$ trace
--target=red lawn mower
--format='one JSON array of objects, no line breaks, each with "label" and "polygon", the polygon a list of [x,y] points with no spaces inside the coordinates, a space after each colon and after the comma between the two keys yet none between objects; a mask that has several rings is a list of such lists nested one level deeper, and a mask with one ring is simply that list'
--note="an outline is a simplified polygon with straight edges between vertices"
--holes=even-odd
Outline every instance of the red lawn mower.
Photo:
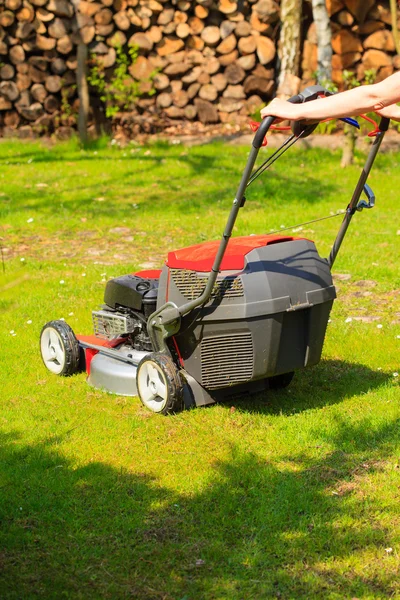
[{"label": "red lawn mower", "polygon": [[[389,119],[383,118],[374,132],[375,138],[328,258],[320,257],[313,242],[307,239],[273,234],[230,238],[239,211],[245,204],[245,193],[248,186],[296,142],[311,134],[317,125],[297,122],[292,125],[292,134],[258,168],[254,169],[256,159],[275,118],[267,117],[258,125],[247,162],[221,241],[212,241],[170,252],[162,269],[123,275],[107,282],[102,310],[93,311],[94,336],[76,335],[65,321],[51,321],[43,327],[40,338],[41,355],[46,367],[57,375],[68,376],[86,369],[89,385],[120,395],[138,396],[146,407],[156,413],[169,414],[189,407],[206,405],[236,394],[286,387],[291,381],[295,371],[319,362],[330,311],[336,294],[331,275],[331,269],[355,211],[373,207],[375,198],[366,181],[389,124]],[[311,86],[289,100],[295,103],[307,102],[330,93],[320,86]],[[346,117],[346,122],[359,127],[357,121]],[[366,199],[359,200],[364,191]]]}]

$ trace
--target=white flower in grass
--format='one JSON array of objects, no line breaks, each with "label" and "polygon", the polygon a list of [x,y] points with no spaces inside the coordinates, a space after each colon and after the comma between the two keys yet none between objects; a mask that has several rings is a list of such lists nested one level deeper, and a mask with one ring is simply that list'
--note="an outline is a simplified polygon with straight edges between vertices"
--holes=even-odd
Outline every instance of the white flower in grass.
[{"label": "white flower in grass", "polygon": [[86,277],[86,273],[82,273],[81,275],[82,277]]},{"label": "white flower in grass", "polygon": [[65,281],[63,280],[61,280],[59,281],[60,285],[66,284],[65,283]]},{"label": "white flower in grass", "polygon": [[71,312],[70,311],[69,316],[73,316],[74,314],[75,313]]},{"label": "white flower in grass", "polygon": [[393,377],[397,378],[399,376],[398,372],[394,372],[393,375]]},{"label": "white flower in grass", "polygon": [[349,318],[346,318],[345,323],[348,323],[352,322],[353,319],[351,317],[347,317]]},{"label": "white flower in grass", "polygon": [[29,223],[31,223],[35,220],[33,218],[29,218],[26,222]]},{"label": "white flower in grass", "polygon": [[400,335],[397,335],[396,338],[399,339],[400,339]]},{"label": "white flower in grass", "polygon": [[378,329],[382,329],[383,327],[383,325],[382,324],[378,324],[377,327]]},{"label": "white flower in grass", "polygon": [[26,323],[30,325],[31,323],[32,325],[32,321],[30,318],[29,321],[28,319]]},{"label": "white flower in grass", "polygon": [[20,262],[25,262],[25,258],[21,257],[23,258],[20,258]]},{"label": "white flower in grass", "polygon": [[10,330],[9,334],[10,333],[12,335],[15,333],[14,330]]}]

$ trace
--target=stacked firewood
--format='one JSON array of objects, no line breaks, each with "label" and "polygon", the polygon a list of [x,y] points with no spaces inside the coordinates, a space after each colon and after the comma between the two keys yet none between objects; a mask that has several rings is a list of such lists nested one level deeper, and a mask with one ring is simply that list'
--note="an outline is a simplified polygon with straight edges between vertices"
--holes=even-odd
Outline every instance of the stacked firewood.
[{"label": "stacked firewood", "polygon": [[[67,128],[74,124],[77,101],[76,81],[77,45],[80,40],[87,44],[90,56],[94,56],[111,72],[116,60],[116,44],[126,49],[134,44],[139,50],[139,57],[130,70],[130,76],[137,81],[153,79],[152,85],[145,86],[136,108],[137,114],[162,115],[170,119],[197,119],[204,123],[227,122],[235,115],[248,115],[270,98],[274,90],[276,47],[279,18],[279,4],[274,0],[199,0],[190,2],[181,0],[0,0],[0,126],[6,134],[18,126],[22,135],[53,130],[61,125]],[[154,87],[156,94],[145,94]]]},{"label": "stacked firewood", "polygon": [[[327,0],[327,6],[331,18],[333,55],[332,62],[332,80],[341,89],[347,84],[343,77],[343,71],[350,71],[354,86],[355,81],[362,82],[380,81],[400,68],[400,57],[396,54],[392,28],[391,14],[388,1],[362,0]],[[315,25],[311,24],[308,30],[304,46],[302,66],[303,70],[303,84],[313,80],[317,66],[317,43]]]},{"label": "stacked firewood", "polygon": [[[280,26],[280,0],[0,0],[0,134],[8,135],[18,128],[20,136],[58,131],[67,134],[75,127],[78,104],[76,84],[77,44],[87,44],[91,61],[101,62],[109,77],[117,60],[117,45],[127,51],[131,45],[139,48],[139,57],[129,70],[131,80],[143,82],[142,94],[129,116],[146,129],[153,120],[165,123],[171,120],[199,121],[203,123],[226,123],[246,118],[274,95],[278,41]],[[340,84],[343,69],[353,70],[359,80],[363,80],[366,70],[376,69],[377,78],[381,79],[398,67],[399,58],[395,56],[388,1],[360,0],[327,0],[333,31],[333,80]],[[315,28],[310,19],[305,19],[306,31],[302,64],[304,84],[313,82],[317,65],[317,44]],[[100,94],[91,88],[91,102],[95,118],[101,113]]]}]

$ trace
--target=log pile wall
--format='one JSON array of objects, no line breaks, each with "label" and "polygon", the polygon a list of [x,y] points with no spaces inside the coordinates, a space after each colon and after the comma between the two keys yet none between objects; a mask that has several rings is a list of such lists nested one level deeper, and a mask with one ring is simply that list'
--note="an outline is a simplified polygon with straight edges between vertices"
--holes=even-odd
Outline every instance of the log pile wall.
[{"label": "log pile wall", "polygon": [[[156,94],[142,96],[130,116],[137,127],[148,128],[154,123],[159,126],[171,120],[197,120],[203,123],[214,123],[245,119],[257,108],[271,98],[275,90],[277,51],[280,11],[279,1],[263,0],[0,0],[0,134],[11,135],[16,129],[21,137],[56,131],[66,136],[76,124],[77,99],[76,82],[76,50],[80,37],[88,46],[89,50],[111,71],[116,59],[115,43],[127,47],[134,44],[139,48],[139,58],[130,71],[130,77],[139,81],[147,79],[157,70],[153,83]],[[340,85],[343,68],[354,71],[359,80],[363,80],[366,69],[376,69],[378,80],[387,77],[400,63],[395,53],[388,1],[378,2],[371,0],[327,0],[333,31],[333,80]],[[308,17],[305,21],[302,66],[303,84],[312,82],[316,70],[317,46],[309,5]]]}]

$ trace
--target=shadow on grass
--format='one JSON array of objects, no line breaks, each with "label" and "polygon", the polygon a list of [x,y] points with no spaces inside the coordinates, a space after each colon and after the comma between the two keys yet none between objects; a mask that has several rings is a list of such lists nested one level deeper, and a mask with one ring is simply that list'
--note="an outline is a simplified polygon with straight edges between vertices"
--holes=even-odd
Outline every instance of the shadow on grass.
[{"label": "shadow on grass", "polygon": [[[316,444],[326,441],[332,450],[280,457],[275,462],[232,446],[229,461],[213,463],[209,485],[190,495],[181,495],[161,487],[146,473],[131,474],[99,462],[78,466],[72,464],[56,450],[61,438],[24,446],[16,435],[1,437],[0,456],[0,591],[3,599],[66,597],[81,598],[134,598],[138,600],[258,599],[263,598],[392,597],[399,588],[395,562],[383,552],[391,542],[391,532],[381,524],[382,504],[373,494],[366,499],[363,478],[378,476],[385,468],[384,463],[400,440],[399,420],[392,420],[376,426],[362,420],[355,424],[336,421],[334,431],[315,434]],[[386,524],[398,517],[396,505],[386,503]],[[186,477],[197,467],[188,462]],[[380,557],[375,567],[374,554]]]},{"label": "shadow on grass", "polygon": [[289,387],[281,390],[269,390],[262,394],[243,396],[239,400],[235,398],[234,405],[242,410],[250,412],[258,412],[264,414],[284,414],[289,415],[340,403],[347,398],[367,393],[384,385],[393,379],[392,374],[373,370],[363,365],[340,360],[325,359],[321,361],[318,365],[302,370],[297,371],[293,380]]},{"label": "shadow on grass", "polygon": [[[142,149],[136,154],[125,156],[121,153],[97,154],[72,151],[66,146],[64,153],[61,146],[53,151],[34,146],[31,151],[0,161],[20,168],[28,157],[47,171],[43,174],[36,170],[34,177],[43,183],[42,179],[48,182],[48,188],[36,189],[34,185],[28,191],[15,180],[15,189],[11,188],[12,204],[3,199],[5,215],[24,209],[45,212],[48,216],[58,215],[60,210],[86,213],[92,211],[98,216],[111,216],[116,219],[126,217],[130,210],[129,202],[140,202],[140,209],[152,212],[169,209],[170,203],[183,212],[194,212],[200,207],[214,206],[217,201],[233,199],[246,163],[245,152],[241,158],[236,155],[228,164],[222,144],[220,157],[217,148],[196,147],[182,153],[180,148],[167,146],[164,154],[162,146],[156,144],[147,157]],[[249,207],[253,203],[277,202],[281,203],[301,202],[307,205],[318,203],[321,198],[331,196],[337,187],[323,178],[304,173],[299,180],[297,164],[300,159],[297,155],[294,159],[293,176],[289,170],[280,172],[271,171],[263,181],[258,180],[249,193]],[[52,184],[60,180],[60,170],[52,165],[57,162],[68,168],[68,185],[64,188],[66,175],[61,176],[61,184],[55,192]],[[82,177],[81,170],[83,161],[89,161],[88,170],[96,167],[90,177]],[[94,198],[107,194],[107,202],[100,204]],[[114,161],[119,163],[118,175],[112,166]],[[49,180],[53,171],[55,180]],[[170,159],[175,162],[172,168]],[[74,177],[74,168],[78,171]]]}]

